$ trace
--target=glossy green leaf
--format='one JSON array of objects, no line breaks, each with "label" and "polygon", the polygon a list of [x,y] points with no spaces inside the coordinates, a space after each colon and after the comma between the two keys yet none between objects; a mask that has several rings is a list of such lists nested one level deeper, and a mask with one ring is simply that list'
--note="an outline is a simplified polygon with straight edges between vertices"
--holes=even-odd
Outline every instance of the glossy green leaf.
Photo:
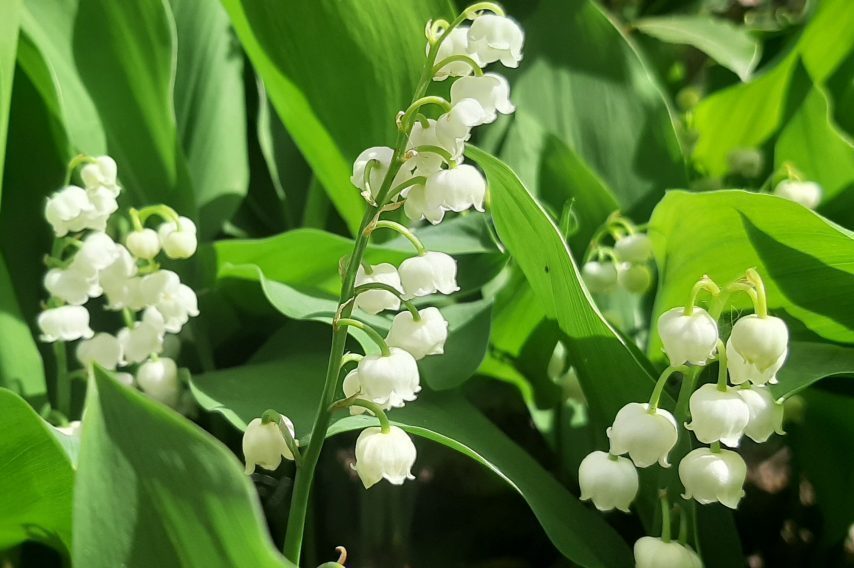
[{"label": "glossy green leaf", "polygon": [[4,504],[0,518],[0,551],[28,540],[39,541],[67,554],[70,548],[72,536],[72,494],[74,475],[70,461],[49,428],[25,401],[8,390],[0,389],[0,428],[4,434],[0,438],[0,501]]},{"label": "glossy green leaf", "polygon": [[779,383],[770,387],[775,396],[786,398],[800,391],[816,381],[826,377],[842,375],[854,375],[854,348],[818,342],[800,341],[792,341],[789,346],[789,354],[786,362],[777,375]]},{"label": "glossy green leaf", "polygon": [[195,206],[184,157],[180,146],[173,104],[176,56],[175,24],[165,0],[143,0],[136,2],[115,2],[111,0],[80,0],[73,32],[73,49],[78,72],[94,103],[106,131],[109,151],[119,165],[119,177],[135,204],[163,202],[173,206],[186,216],[195,217]]},{"label": "glossy green leaf", "polygon": [[[0,11],[3,15],[0,25],[0,180],[3,180],[3,164],[6,153],[6,138],[9,122],[9,107],[11,99],[21,12],[22,0],[1,0],[0,5]],[[0,183],[0,192],[2,192],[2,183]]]},{"label": "glossy green leaf", "polygon": [[200,217],[203,238],[211,238],[218,232],[223,222],[229,219],[246,193],[249,177],[246,134],[247,122],[243,88],[243,57],[235,45],[227,14],[220,3],[188,0],[170,0],[177,30],[177,74],[175,78],[174,106],[181,143],[186,155]]},{"label": "glossy green leaf", "polygon": [[277,551],[269,536],[254,490],[234,455],[214,438],[185,419],[134,390],[124,387],[99,369],[92,387],[83,430],[74,500],[74,535],[73,558],[75,565],[96,567],[135,566],[292,566]]},{"label": "glossy green leaf", "polygon": [[[770,312],[788,320],[793,338],[810,337],[801,331],[804,327],[828,340],[854,343],[854,298],[850,293],[854,275],[851,259],[854,254],[854,240],[851,233],[798,204],[774,196],[729,190],[698,194],[677,191],[669,192],[656,209],[650,222],[649,234],[653,240],[659,269],[659,287],[653,315],[654,321],[667,309],[685,304],[694,283],[705,273],[722,285],[738,279],[748,267],[756,267],[765,281]],[[660,344],[655,334],[648,350],[652,357],[661,359]],[[750,304],[743,295],[737,295],[736,308],[746,308]]]},{"label": "glossy green leaf", "polygon": [[761,58],[761,43],[744,28],[736,26],[729,21],[704,15],[669,15],[666,16],[643,18],[631,24],[642,32],[666,42],[690,45],[702,51],[720,64],[736,73],[742,81],[746,81]]},{"label": "glossy green leaf", "polygon": [[[333,203],[352,231],[356,230],[363,211],[361,199],[349,182],[353,160],[367,147],[393,144],[396,136],[394,116],[409,103],[424,60],[424,26],[427,20],[451,16],[450,7],[445,0],[431,0],[403,5],[393,0],[372,0],[368,6],[354,0],[342,2],[330,0],[308,3],[292,0],[225,0],[224,4],[242,44],[257,71],[264,81],[271,102],[318,177]],[[329,96],[334,91],[344,96]]]},{"label": "glossy green leaf", "polygon": [[[516,445],[457,393],[434,393],[424,391],[416,401],[390,413],[391,420],[411,433],[445,445],[478,461],[509,483],[529,504],[555,546],[566,556],[581,566],[619,567],[631,565],[631,555],[625,543],[596,512],[583,506],[521,448]],[[193,390],[203,407],[221,412],[240,429],[271,405],[294,421],[298,438],[305,436],[311,426],[322,386],[322,377],[326,354],[303,352],[278,360],[195,376],[192,381]],[[346,413],[339,413],[329,435],[364,427],[373,421],[369,418],[346,418]]]},{"label": "glossy green leaf", "polygon": [[612,188],[622,208],[640,216],[648,215],[664,188],[683,186],[686,180],[682,156],[665,99],[638,53],[595,2],[584,0],[543,0],[522,27],[537,31],[526,36],[525,59],[513,86],[512,98],[518,109],[501,155],[534,193],[539,194],[538,181],[539,154],[545,133],[555,135]]}]

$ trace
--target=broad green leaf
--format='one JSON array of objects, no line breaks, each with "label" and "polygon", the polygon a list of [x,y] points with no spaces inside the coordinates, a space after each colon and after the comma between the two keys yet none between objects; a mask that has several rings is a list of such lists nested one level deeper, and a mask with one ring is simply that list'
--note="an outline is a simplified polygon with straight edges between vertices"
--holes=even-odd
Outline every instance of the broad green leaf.
[{"label": "broad green leaf", "polygon": [[[583,506],[521,448],[516,445],[456,392],[435,393],[424,391],[417,400],[390,413],[391,420],[411,433],[445,445],[478,461],[507,482],[527,501],[551,540],[562,553],[581,566],[619,567],[631,565],[631,554],[624,542],[607,524],[599,514]],[[321,377],[325,368],[325,353],[302,352],[278,360],[195,376],[191,384],[197,399],[206,409],[220,411],[240,429],[270,406],[293,419],[298,437],[304,437],[311,426],[322,386]],[[370,418],[346,418],[346,413],[339,413],[328,435],[361,428],[376,423]]]},{"label": "broad green leaf", "polygon": [[118,383],[101,370],[97,370],[94,382],[90,384],[90,397],[84,422],[77,477],[74,493],[74,535],[73,558],[75,565],[96,567],[135,566],[292,566],[277,551],[269,536],[255,492],[234,455],[213,437],[175,413]]},{"label": "broad green leaf", "polygon": [[789,355],[785,363],[777,375],[779,383],[770,387],[775,396],[786,398],[800,391],[816,381],[826,377],[842,375],[854,375],[854,348],[818,342],[800,341],[792,341],[789,346]]},{"label": "broad green leaf", "polygon": [[136,205],[162,202],[175,207],[183,215],[195,218],[195,206],[185,161],[181,150],[173,106],[176,54],[175,24],[165,0],[143,0],[136,2],[115,2],[111,0],[80,0],[73,33],[73,47],[75,60],[80,76],[94,103],[106,132],[109,152],[117,161],[120,180]]},{"label": "broad green leaf", "polygon": [[280,117],[328,193],[331,200],[352,231],[356,230],[363,211],[361,198],[349,182],[353,160],[368,146],[393,145],[396,135],[394,116],[409,103],[424,60],[424,25],[431,19],[451,17],[450,5],[444,0],[431,0],[403,4],[394,0],[372,0],[367,4],[353,0],[304,3],[297,0],[224,0],[238,36],[254,67],[264,81],[269,97]]},{"label": "broad green leaf", "polygon": [[[798,338],[803,335],[799,330],[804,327],[827,340],[854,343],[854,299],[850,293],[854,275],[851,259],[854,254],[854,240],[851,233],[798,204],[774,196],[728,190],[699,194],[676,191],[669,192],[656,209],[650,222],[649,235],[653,240],[659,271],[659,288],[655,303],[653,322],[667,309],[685,304],[694,282],[706,273],[722,286],[741,277],[747,268],[756,267],[765,281],[770,312],[788,320],[792,336]],[[654,333],[649,349],[651,357],[662,358],[658,337]],[[750,303],[737,294],[736,308],[746,308]]]},{"label": "broad green leaf", "polygon": [[33,336],[22,315],[15,293],[15,288],[2,254],[0,254],[0,338],[0,386],[7,388],[36,403],[43,402],[46,395],[45,373],[42,360]]},{"label": "broad green leaf", "polygon": [[55,84],[59,106],[58,114],[68,133],[69,141],[76,151],[93,155],[101,155],[107,151],[106,136],[94,103],[82,81],[74,57],[74,40],[76,15],[79,7],[79,0],[26,0],[21,23],[23,32],[29,37],[48,67],[51,79]]},{"label": "broad green leaf", "polygon": [[0,518],[0,551],[28,540],[39,541],[67,554],[71,546],[72,532],[72,494],[74,475],[70,461],[49,428],[24,400],[7,390],[0,388],[0,428],[4,434],[0,438],[0,501],[4,504]]},{"label": "broad green leaf", "polygon": [[[20,19],[21,15],[22,0],[1,0],[0,5],[0,11],[3,15],[0,25],[0,180],[3,180],[3,164],[6,154],[6,138],[9,122],[9,109],[12,93]],[[2,184],[0,184],[0,195],[2,195]]]},{"label": "broad green leaf", "polygon": [[181,143],[186,155],[198,207],[203,237],[207,239],[214,236],[235,211],[246,192],[249,179],[246,133],[247,123],[244,96],[242,55],[235,45],[227,14],[219,2],[200,2],[192,0],[170,0],[178,36],[177,73],[175,80],[174,106]]},{"label": "broad green leaf", "polygon": [[648,214],[664,188],[682,186],[686,180],[682,155],[665,99],[637,51],[595,2],[585,0],[544,0],[522,26],[534,31],[526,36],[525,60],[513,85],[512,99],[519,109],[500,155],[517,171],[527,187],[539,195],[537,167],[541,164],[538,157],[545,133],[555,135],[613,190],[622,208],[640,216]]},{"label": "broad green leaf", "polygon": [[649,35],[666,42],[690,45],[702,51],[720,64],[736,73],[742,81],[747,81],[761,57],[761,43],[744,28],[736,26],[729,21],[715,18],[708,15],[671,15],[645,18],[632,22],[632,26]]}]

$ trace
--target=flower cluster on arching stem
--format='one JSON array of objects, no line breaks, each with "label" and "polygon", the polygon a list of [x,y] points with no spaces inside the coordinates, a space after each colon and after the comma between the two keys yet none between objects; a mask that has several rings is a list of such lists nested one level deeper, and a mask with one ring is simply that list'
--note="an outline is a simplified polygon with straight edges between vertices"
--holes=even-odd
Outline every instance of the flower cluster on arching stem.
[{"label": "flower cluster on arching stem", "polygon": [[[176,408],[183,400],[177,365],[172,357],[164,356],[166,334],[178,334],[188,320],[199,314],[196,293],[174,272],[160,267],[157,258],[161,254],[170,259],[186,259],[193,255],[197,246],[196,227],[192,221],[163,204],[128,211],[132,230],[119,239],[113,238],[120,229],[118,198],[121,192],[116,163],[110,156],[91,157],[79,156],[69,164],[69,180],[78,167],[83,187],[69,184],[49,197],[44,212],[55,236],[52,252],[46,258],[47,270],[43,282],[49,296],[38,319],[42,342],[78,342],[75,353],[85,371],[80,375],[89,376],[95,363],[110,371],[124,384],[138,387],[152,398]],[[98,303],[105,310],[118,313],[123,324],[115,333],[90,328],[90,303]],[[161,218],[156,230],[144,227],[146,219]],[[67,373],[57,379],[68,382],[76,373]]]},{"label": "flower cluster on arching stem", "polygon": [[[578,472],[583,500],[590,500],[602,512],[617,508],[627,512],[640,487],[636,468],[647,468],[657,462],[663,467],[671,467],[668,458],[679,437],[680,423],[670,412],[659,407],[659,400],[669,377],[678,372],[683,375],[683,387],[687,385],[690,420],[683,425],[702,444],[685,455],[678,464],[679,478],[684,488],[683,499],[692,499],[700,504],[719,503],[736,510],[742,497],[747,468],[744,459],[735,451],[744,435],[761,444],[775,433],[782,434],[783,407],[769,389],[788,354],[788,331],[784,320],[768,314],[765,288],[762,279],[754,269],[749,269],[741,279],[722,289],[706,275],[695,284],[687,304],[664,312],[658,319],[658,332],[670,364],[658,380],[649,403],[632,402],[620,409],[607,433],[610,443],[610,452],[594,451],[582,461]],[[700,559],[686,543],[686,529],[680,531],[679,542],[670,542],[669,506],[664,489],[662,538],[644,537],[634,546],[637,566],[702,566]],[[720,336],[718,318],[728,296],[740,292],[750,295],[756,313],[739,318],[733,325],[726,344]],[[716,361],[718,365],[717,381],[703,384],[694,390],[694,381],[704,367]],[[712,295],[714,308],[708,310],[696,305],[699,294],[704,291]],[[686,512],[681,508],[680,520],[685,524]]]},{"label": "flower cluster on arching stem", "polygon": [[[521,28],[494,3],[479,3],[468,8],[454,22],[439,20],[426,23],[427,55],[421,95],[431,81],[443,82],[453,78],[448,97],[422,96],[398,114],[396,121],[400,136],[396,147],[377,146],[366,149],[354,161],[351,181],[369,205],[378,211],[363,233],[367,236],[379,229],[396,230],[410,241],[418,253],[397,266],[388,263],[370,264],[362,261],[355,274],[353,296],[342,303],[333,325],[361,328],[377,345],[379,353],[345,355],[345,362],[357,364],[342,379],[343,397],[333,407],[348,408],[351,414],[370,413],[378,418],[381,426],[365,428],[356,441],[354,469],[367,489],[383,479],[398,485],[412,478],[411,470],[416,458],[416,449],[408,434],[388,421],[385,412],[415,402],[421,389],[418,361],[426,357],[441,356],[448,336],[448,323],[437,307],[416,307],[412,300],[436,294],[450,295],[458,290],[456,260],[445,253],[427,250],[412,230],[380,215],[400,208],[412,222],[440,223],[448,213],[459,213],[472,209],[483,212],[488,183],[477,168],[464,162],[464,149],[474,127],[494,122],[499,115],[514,112],[508,81],[500,74],[482,69],[495,61],[510,68],[519,65],[524,37]],[[262,437],[258,426],[245,432],[244,449],[247,464],[277,467],[279,459],[261,460],[264,455],[289,458],[278,438],[272,434],[268,443],[255,442]],[[395,312],[385,337],[359,319],[340,315],[349,304],[356,315]]]}]

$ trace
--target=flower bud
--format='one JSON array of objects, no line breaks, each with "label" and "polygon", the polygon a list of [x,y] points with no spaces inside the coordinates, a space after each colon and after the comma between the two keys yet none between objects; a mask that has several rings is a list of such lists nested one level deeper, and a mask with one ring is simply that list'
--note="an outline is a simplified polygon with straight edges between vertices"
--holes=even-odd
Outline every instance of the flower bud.
[{"label": "flower bud", "polygon": [[450,294],[459,290],[456,280],[457,266],[454,258],[442,252],[426,252],[425,254],[407,259],[402,262],[398,270],[401,283],[405,294],[408,298],[425,296],[437,292],[444,294]]},{"label": "flower bud", "polygon": [[448,323],[443,317],[438,309],[434,307],[429,307],[419,311],[420,318],[417,322],[409,311],[402,311],[394,317],[387,338],[387,342],[390,347],[397,347],[409,352],[417,361],[429,355],[443,354],[445,342],[448,336]]},{"label": "flower bud", "polygon": [[425,195],[428,208],[442,207],[447,210],[458,212],[466,210],[472,207],[479,211],[484,211],[483,206],[486,190],[486,182],[481,173],[471,165],[464,164],[451,169],[441,170],[428,177],[425,186]]},{"label": "flower bud", "polygon": [[778,317],[769,316],[762,318],[756,315],[748,315],[738,320],[733,327],[727,345],[727,361],[732,383],[737,385],[749,381],[755,384],[776,383],[776,373],[782,367],[788,352],[788,330],[784,321]]},{"label": "flower bud", "polygon": [[774,194],[778,196],[800,204],[810,209],[815,209],[820,203],[822,195],[822,189],[820,185],[814,182],[808,181],[783,180],[774,188]]},{"label": "flower bud", "polygon": [[743,487],[747,471],[746,465],[741,455],[729,450],[721,450],[713,453],[709,448],[703,447],[694,450],[687,454],[679,464],[679,477],[685,489],[684,499],[693,498],[701,504],[719,502],[732,509],[736,509],[739,501],[744,494]]},{"label": "flower bud", "polygon": [[94,211],[94,207],[84,189],[76,186],[68,186],[53,194],[47,201],[44,212],[46,220],[50,223],[57,237],[61,237],[71,232],[77,232],[89,228],[89,214]]},{"label": "flower bud", "polygon": [[750,413],[750,418],[744,433],[756,442],[761,443],[765,442],[773,433],[784,434],[783,428],[784,406],[776,401],[767,387],[754,385],[749,388],[741,388],[737,390],[738,394],[747,405]]},{"label": "flower bud", "polygon": [[115,372],[113,375],[116,380],[117,381],[125,386],[129,387],[133,387],[135,383],[135,377],[131,373],[125,372]]},{"label": "flower bud", "polygon": [[392,347],[389,355],[367,355],[359,363],[357,367],[358,379],[362,388],[362,392],[366,398],[382,406],[395,407],[402,407],[405,402],[415,400],[417,393],[421,390],[419,373],[416,361],[412,355],[403,349]]},{"label": "flower bud", "polygon": [[691,395],[689,403],[692,420],[691,424],[686,424],[686,428],[693,431],[699,441],[707,444],[719,441],[730,447],[737,447],[749,420],[750,412],[746,403],[732,387],[726,387],[726,391],[720,391],[716,384],[704,384]]},{"label": "flower bud", "polygon": [[384,478],[394,485],[401,485],[407,479],[414,479],[411,470],[416,458],[416,449],[411,439],[403,430],[396,426],[391,426],[387,433],[383,433],[380,427],[370,427],[363,430],[356,441],[355,452],[356,461],[353,467],[359,476],[365,488],[369,488]]},{"label": "flower bud", "polygon": [[761,173],[765,166],[765,159],[761,150],[754,148],[740,148],[732,151],[727,155],[727,160],[730,171],[735,174],[747,178],[757,178]]},{"label": "flower bud", "polygon": [[483,124],[494,122],[497,117],[497,112],[504,114],[510,114],[515,111],[515,107],[510,100],[510,89],[509,84],[503,76],[493,73],[487,73],[479,77],[464,77],[454,82],[451,87],[451,104],[454,105],[464,99],[472,99],[478,102],[483,110]]},{"label": "flower bud", "polygon": [[177,404],[181,393],[181,386],[178,377],[178,371],[176,363],[171,359],[164,356],[154,360],[145,361],[138,369],[136,375],[136,382],[140,389],[152,398],[166,405],[174,408]]},{"label": "flower bud", "polygon": [[703,564],[698,555],[688,547],[674,541],[664,542],[661,538],[646,536],[635,542],[634,549],[635,564],[636,568],[702,568]]},{"label": "flower bud", "polygon": [[151,260],[160,252],[161,246],[160,240],[157,232],[149,228],[142,229],[129,233],[125,242],[127,248],[131,254],[140,259]]},{"label": "flower bud", "polygon": [[645,293],[649,288],[652,281],[652,274],[649,268],[644,264],[633,264],[624,262],[619,265],[617,280],[621,287],[630,293],[641,294]]},{"label": "flower bud", "polygon": [[653,253],[651,240],[646,234],[637,233],[622,238],[616,241],[614,251],[619,260],[626,262],[637,264],[643,264],[651,259]]},{"label": "flower bud", "polygon": [[37,322],[42,334],[40,338],[43,342],[70,341],[82,338],[92,338],[94,333],[89,326],[89,312],[84,306],[63,306],[43,311],[39,314]]},{"label": "flower bud", "polygon": [[707,361],[714,353],[718,338],[718,331],[717,322],[703,308],[694,307],[691,315],[685,315],[682,307],[670,309],[661,315],[658,321],[658,330],[663,346],[672,366],[682,365],[687,362],[697,365],[705,365]]},{"label": "flower bud", "polygon": [[121,345],[115,336],[105,333],[97,333],[92,338],[80,342],[76,350],[76,355],[81,364],[88,368],[95,363],[108,370],[115,370],[122,357]]},{"label": "flower bud", "polygon": [[[435,60],[437,64],[449,57],[459,55],[464,55],[471,58],[482,67],[477,60],[475,54],[470,54],[468,46],[468,38],[469,26],[458,26],[449,32],[438,48]],[[449,77],[463,77],[471,75],[473,71],[472,67],[466,62],[453,62],[441,67],[436,73],[433,78],[434,80],[441,81]],[[431,45],[426,45],[426,51],[429,52]]]},{"label": "flower bud", "polygon": [[468,32],[469,51],[477,56],[478,60],[484,64],[500,61],[505,67],[516,68],[522,57],[521,51],[524,41],[524,33],[518,24],[513,20],[504,16],[485,14],[475,18]]},{"label": "flower bud", "polygon": [[174,222],[163,222],[158,229],[158,235],[161,243],[162,249],[168,258],[173,259],[185,259],[191,257],[195,252],[197,248],[197,230],[193,221],[186,217],[180,216],[177,224]]},{"label": "flower bud", "polygon": [[610,453],[614,455],[622,455],[627,453],[637,467],[648,467],[657,461],[663,467],[670,467],[667,459],[669,451],[675,446],[678,438],[677,422],[669,412],[659,408],[653,413],[649,413],[649,404],[629,403],[619,411],[612,426],[606,431],[610,441]]},{"label": "flower bud", "polygon": [[[384,310],[398,310],[400,306],[400,298],[389,291],[381,290],[368,290],[358,294],[354,302],[354,307],[362,310],[370,314],[377,314]],[[371,283],[379,283],[388,285],[402,292],[400,277],[397,270],[393,265],[386,263],[371,266],[371,274],[365,272],[364,266],[360,265],[357,270],[355,281],[355,286]]]},{"label": "flower bud", "polygon": [[624,512],[629,512],[629,507],[637,494],[639,483],[637,471],[629,459],[610,455],[602,451],[594,451],[584,458],[579,467],[579,481],[581,492],[581,500],[591,500],[599,511],[609,511],[616,508]]},{"label": "flower bud", "polygon": [[[284,435],[280,429],[280,425],[275,422],[264,422],[262,418],[255,418],[248,424],[243,437],[242,446],[246,464],[245,469],[245,474],[252,474],[255,470],[256,465],[268,470],[275,470],[280,465],[282,458],[293,460],[294,456],[285,439]],[[284,416],[280,416],[282,427],[286,427],[295,440],[295,431],[292,421]]]},{"label": "flower bud", "polygon": [[118,195],[117,178],[117,164],[110,156],[99,156],[91,163],[85,165],[80,171],[80,175],[87,189],[95,189],[101,187],[107,188],[115,192],[114,197]]},{"label": "flower bud", "polygon": [[97,297],[103,292],[99,285],[97,276],[77,269],[73,264],[66,269],[52,268],[46,273],[43,281],[45,289],[54,297],[73,305],[81,305],[86,303],[90,297]]},{"label": "flower bud", "polygon": [[606,293],[611,290],[617,281],[617,269],[613,262],[607,261],[602,262],[594,261],[589,261],[582,266],[582,278],[590,293]]}]

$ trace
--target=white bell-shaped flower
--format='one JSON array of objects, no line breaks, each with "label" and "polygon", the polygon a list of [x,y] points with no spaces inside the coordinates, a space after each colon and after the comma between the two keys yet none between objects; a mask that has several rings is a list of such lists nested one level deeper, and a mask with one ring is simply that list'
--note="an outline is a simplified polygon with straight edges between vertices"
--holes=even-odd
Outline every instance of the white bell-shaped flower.
[{"label": "white bell-shaped flower", "polygon": [[613,262],[609,261],[589,261],[583,265],[581,273],[583,281],[591,293],[606,293],[613,289],[617,282],[618,276],[617,268]]},{"label": "white bell-shaped flower", "polygon": [[155,307],[163,317],[165,330],[171,333],[178,333],[190,317],[194,317],[199,314],[196,294],[191,288],[181,283],[177,274],[167,270],[159,270],[142,278],[140,284],[140,291],[145,305]]},{"label": "white bell-shaped flower", "polygon": [[756,442],[761,443],[767,441],[773,433],[784,434],[783,428],[784,408],[783,404],[776,401],[767,386],[758,386],[754,385],[749,388],[741,388],[736,391],[749,408],[750,418],[744,433]]},{"label": "white bell-shaped flower", "polygon": [[364,397],[382,406],[395,407],[402,407],[405,403],[416,399],[417,393],[421,390],[419,373],[416,361],[412,355],[403,349],[391,347],[389,355],[368,355],[361,359],[357,367],[358,378]]},{"label": "white bell-shaped flower", "polygon": [[[420,121],[415,123],[410,132],[407,148],[409,150],[425,146],[436,146],[447,151],[455,162],[460,164],[463,160],[464,142],[451,137],[441,135],[437,125],[437,121],[433,119],[428,119],[426,128]],[[421,176],[428,176],[441,169],[443,158],[438,154],[426,151],[420,151],[406,163],[411,163],[415,168],[415,174]],[[405,198],[412,188],[407,188],[400,194]]]},{"label": "white bell-shaped flower", "polygon": [[127,250],[134,256],[141,259],[150,260],[154,258],[161,250],[160,238],[155,230],[148,228],[134,231],[128,234],[125,243]]},{"label": "white bell-shaped flower", "polygon": [[97,276],[75,269],[73,265],[68,268],[52,268],[46,273],[43,281],[45,289],[54,297],[60,299],[69,304],[76,305],[81,305],[86,303],[90,297],[98,297],[102,292]]},{"label": "white bell-shaped flower", "polygon": [[38,315],[37,322],[42,334],[40,338],[43,342],[70,341],[82,338],[89,339],[95,334],[89,326],[90,314],[84,306],[62,306],[43,311]]},{"label": "white bell-shaped flower", "polygon": [[158,229],[158,234],[163,252],[171,259],[185,259],[191,257],[195,252],[198,246],[197,237],[197,230],[193,221],[186,217],[179,216],[177,225],[175,222],[165,222],[160,225]]},{"label": "white bell-shaped flower", "polygon": [[163,317],[157,309],[148,307],[143,314],[143,318],[131,328],[124,327],[118,332],[117,337],[122,347],[123,359],[122,364],[140,363],[153,354],[158,354],[162,352],[164,335],[165,330]]},{"label": "white bell-shaped flower", "polygon": [[[242,446],[246,464],[245,469],[245,474],[252,474],[257,466],[273,471],[281,464],[282,458],[293,461],[294,457],[278,424],[274,422],[265,422],[260,418],[255,418],[248,424],[243,437]],[[281,423],[290,433],[292,438],[296,439],[294,426],[291,420],[281,415]]]},{"label": "white bell-shaped flower", "polygon": [[473,22],[468,33],[469,51],[477,56],[478,60],[484,64],[500,61],[505,67],[516,68],[522,57],[522,49],[524,41],[524,34],[520,26],[513,20],[504,16],[487,14],[477,17]]},{"label": "white bell-shaped flower", "polygon": [[105,293],[109,309],[119,309],[127,307],[133,310],[138,310],[143,308],[145,304],[140,291],[140,285],[141,278],[137,276],[138,270],[135,260],[125,247],[118,245],[118,255],[115,261],[99,273],[98,280]]},{"label": "white bell-shaped flower", "polygon": [[[362,310],[370,314],[377,314],[384,310],[398,310],[400,306],[400,298],[391,292],[383,290],[368,290],[358,294],[354,302],[354,307]],[[355,282],[356,287],[364,284],[373,283],[385,284],[403,292],[399,274],[396,268],[388,263],[382,263],[371,266],[371,274],[366,273],[363,265],[358,266]]]},{"label": "white bell-shaped flower", "polygon": [[641,264],[650,260],[653,254],[652,243],[648,236],[644,234],[636,233],[622,238],[616,241],[614,248],[614,252],[621,261],[630,263]]},{"label": "white bell-shaped flower", "polygon": [[679,477],[685,489],[684,498],[688,499],[693,498],[701,504],[719,502],[732,509],[736,509],[741,498],[744,494],[743,487],[747,471],[746,465],[741,455],[729,450],[721,450],[713,453],[710,448],[702,447],[694,450],[687,454],[679,464]]},{"label": "white bell-shaped flower", "polygon": [[636,568],[702,568],[703,564],[698,555],[690,548],[675,541],[664,542],[661,538],[646,536],[635,542],[634,549],[635,564]]},{"label": "white bell-shaped flower", "polygon": [[[359,395],[357,398],[363,400],[369,400],[376,403],[384,410],[392,408],[387,399],[382,404],[372,400],[365,394],[359,377],[357,369],[352,369],[345,377],[342,383],[342,389],[345,398],[350,398]],[[349,411],[351,415],[361,415],[367,411],[364,407],[354,405],[349,407]]]},{"label": "white bell-shaped flower", "polygon": [[[469,53],[468,38],[469,26],[459,26],[451,30],[439,46],[435,60],[436,64],[440,63],[445,59],[449,57],[461,55],[466,56],[473,59],[478,65],[482,66],[477,59],[476,54]],[[473,70],[471,66],[465,62],[453,62],[444,65],[437,71],[433,78],[434,80],[441,81],[449,77],[464,77],[472,74]],[[426,51],[429,52],[430,46],[429,43],[426,47]]]},{"label": "white bell-shaped flower", "polygon": [[672,414],[658,407],[653,414],[649,412],[649,403],[629,403],[618,412],[612,426],[606,431],[610,441],[610,453],[619,456],[627,453],[637,467],[647,467],[657,462],[663,467],[669,467],[668,455],[677,442],[678,436],[677,424]]},{"label": "white bell-shaped flower", "polygon": [[594,451],[584,458],[579,467],[579,483],[581,491],[581,500],[591,500],[599,511],[609,511],[615,508],[625,512],[629,512],[629,507],[636,496],[639,485],[638,473],[635,467],[629,459],[622,457],[614,456],[602,451]]},{"label": "white bell-shaped flower", "polygon": [[170,407],[175,407],[180,399],[181,391],[177,365],[173,359],[166,357],[162,357],[155,359],[149,360],[139,366],[136,375],[136,382],[140,389],[152,398]]},{"label": "white bell-shaped flower", "polygon": [[454,82],[450,88],[451,104],[455,105],[465,99],[475,99],[483,110],[483,124],[490,123],[496,121],[497,113],[510,114],[515,111],[515,107],[510,100],[510,87],[508,81],[503,76],[493,73],[486,73],[479,77],[464,77]]},{"label": "white bell-shaped flower", "polygon": [[418,221],[422,219],[426,219],[434,225],[439,223],[444,219],[445,210],[439,205],[430,205],[427,201],[426,188],[422,185],[410,187],[404,203],[404,211],[408,218],[414,221]]},{"label": "white bell-shaped flower", "polygon": [[68,186],[53,194],[47,201],[44,212],[46,220],[50,223],[57,237],[62,237],[71,232],[77,232],[89,228],[90,214],[94,211],[94,207],[84,189],[76,186]]},{"label": "white bell-shaped flower", "polygon": [[814,182],[810,181],[783,180],[774,188],[774,194],[781,197],[800,204],[810,209],[814,209],[819,205],[822,195],[822,189],[820,185]]},{"label": "white bell-shaped flower", "polygon": [[87,214],[88,222],[88,228],[103,232],[106,228],[108,218],[118,209],[118,204],[114,190],[103,186],[86,190],[89,199],[93,206],[93,210]]},{"label": "white bell-shaped flower", "polygon": [[649,268],[644,264],[634,264],[627,262],[621,262],[618,268],[617,281],[622,288],[631,293],[638,294],[643,294],[648,290],[652,282],[652,274]]},{"label": "white bell-shaped flower", "polygon": [[460,212],[473,207],[478,211],[484,211],[483,204],[486,192],[486,181],[481,173],[471,165],[464,164],[451,169],[441,170],[428,177],[425,186],[425,192],[428,208],[442,207],[444,209],[456,212]]},{"label": "white bell-shaped flower", "polygon": [[450,294],[459,290],[456,280],[457,266],[454,258],[444,253],[431,251],[421,255],[404,260],[399,267],[398,271],[405,296],[408,298],[425,296],[437,292],[444,294]]},{"label": "white bell-shaped flower", "polygon": [[355,452],[356,461],[353,466],[366,490],[384,478],[394,485],[401,485],[407,479],[414,479],[411,470],[416,458],[416,449],[411,439],[403,430],[396,426],[391,426],[388,432],[384,433],[379,427],[370,427],[363,430],[356,441]]},{"label": "white bell-shaped flower", "polygon": [[439,117],[436,122],[437,135],[442,139],[448,141],[466,141],[471,137],[471,128],[485,123],[487,116],[482,106],[476,100],[466,98],[452,106],[451,110]]},{"label": "white bell-shaped flower", "polygon": [[749,315],[739,319],[734,325],[727,343],[727,361],[732,383],[737,385],[749,381],[755,384],[776,383],[776,373],[782,367],[788,352],[788,330],[784,321],[778,317],[769,316],[762,318],[756,315]]},{"label": "white bell-shaped flower", "polygon": [[[379,147],[372,147],[365,150],[357,157],[353,165],[353,172],[351,178],[351,183],[356,187],[361,190],[361,194],[368,202],[373,203],[381,187],[383,181],[388,171],[394,152],[390,147],[381,146]],[[376,162],[371,169],[368,181],[370,188],[370,193],[365,182],[365,173],[368,163],[374,160],[378,161]]]},{"label": "white bell-shaped flower", "polygon": [[699,441],[708,444],[719,441],[730,447],[737,447],[749,421],[750,413],[748,406],[733,387],[726,387],[725,391],[720,391],[716,384],[705,384],[695,391],[689,399],[689,404],[692,420],[690,424],[686,424],[686,428],[693,431]]},{"label": "white bell-shaped flower", "polygon": [[409,311],[402,311],[394,317],[386,340],[389,346],[400,348],[408,352],[418,361],[428,355],[435,355],[444,353],[444,345],[448,336],[448,323],[437,308],[429,307],[418,311],[420,320],[415,320]]},{"label": "white bell-shaped flower", "polygon": [[117,164],[110,156],[99,156],[91,163],[87,164],[81,168],[80,175],[87,189],[95,189],[101,187],[108,189],[112,192],[114,197],[118,196],[120,190],[117,184]]},{"label": "white bell-shaped flower", "polygon": [[717,322],[703,308],[694,307],[691,315],[685,315],[683,308],[679,307],[664,312],[658,319],[658,330],[663,346],[672,366],[682,365],[687,362],[697,365],[705,365],[708,359],[713,356],[718,338],[718,331]]},{"label": "white bell-shaped flower", "polygon": [[76,350],[76,357],[84,367],[90,368],[95,363],[108,370],[115,370],[122,358],[122,354],[121,345],[116,337],[108,333],[97,333],[92,338],[80,342]]},{"label": "white bell-shaped flower", "polygon": [[74,257],[71,267],[82,273],[94,275],[105,269],[116,261],[121,255],[120,245],[117,245],[110,236],[102,232],[95,232],[88,235],[83,241]]}]

